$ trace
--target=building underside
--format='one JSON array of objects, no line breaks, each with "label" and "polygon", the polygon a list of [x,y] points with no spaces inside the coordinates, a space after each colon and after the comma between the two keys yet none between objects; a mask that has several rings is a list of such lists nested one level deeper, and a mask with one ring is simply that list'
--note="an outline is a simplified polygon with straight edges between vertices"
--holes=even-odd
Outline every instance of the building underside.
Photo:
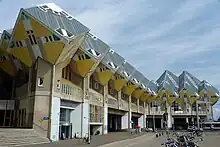
[{"label": "building underside", "polygon": [[[134,128],[138,125],[142,128],[148,127],[162,129],[167,124],[168,128],[184,129],[191,124],[195,124],[198,113],[200,121],[210,119],[212,112],[211,106],[217,102],[219,95],[218,90],[206,81],[201,81],[186,71],[185,71],[178,77],[171,72],[166,70],[157,81],[150,81],[143,74],[138,71],[122,57],[96,36],[90,33],[90,29],[85,26],[74,18],[69,14],[54,4],[42,4],[42,5],[20,10],[14,29],[2,31],[0,43],[0,107],[0,127],[28,128],[33,128],[38,132],[52,140],[56,141],[62,138],[82,137],[89,133],[95,135],[105,134],[109,132],[122,131]],[[196,108],[197,101],[200,102]],[[165,112],[167,114],[165,119],[164,117]]]}]

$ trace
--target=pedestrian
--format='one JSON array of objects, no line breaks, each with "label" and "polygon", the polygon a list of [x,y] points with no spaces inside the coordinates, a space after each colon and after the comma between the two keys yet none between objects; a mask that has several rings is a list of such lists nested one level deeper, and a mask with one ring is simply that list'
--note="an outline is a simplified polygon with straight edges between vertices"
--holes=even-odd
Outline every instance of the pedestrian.
[{"label": "pedestrian", "polygon": [[140,126],[138,125],[136,125],[136,130],[137,134],[140,134]]}]

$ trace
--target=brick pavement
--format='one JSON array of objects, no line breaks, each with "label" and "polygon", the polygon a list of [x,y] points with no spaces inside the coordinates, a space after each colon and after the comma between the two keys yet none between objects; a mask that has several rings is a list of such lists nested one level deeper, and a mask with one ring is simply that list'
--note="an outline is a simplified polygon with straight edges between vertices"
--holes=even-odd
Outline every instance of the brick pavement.
[{"label": "brick pavement", "polygon": [[[131,135],[130,133],[126,132],[113,132],[115,133],[110,133],[106,135],[104,135],[92,136],[91,144],[89,145],[88,145],[84,143],[83,144],[81,140],[71,139],[73,140],[64,140],[57,142],[55,142],[47,144],[43,144],[33,145],[34,144],[22,147],[62,147],[60,146],[67,147],[73,147],[71,146],[80,147],[95,147],[110,143],[122,140],[135,138],[139,136],[140,135]],[[147,134],[145,133],[141,133],[141,135]]]}]

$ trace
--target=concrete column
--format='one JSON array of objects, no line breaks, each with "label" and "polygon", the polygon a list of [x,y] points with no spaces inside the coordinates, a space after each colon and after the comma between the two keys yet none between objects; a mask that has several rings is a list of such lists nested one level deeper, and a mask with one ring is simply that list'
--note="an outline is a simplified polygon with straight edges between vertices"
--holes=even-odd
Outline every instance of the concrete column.
[{"label": "concrete column", "polygon": [[146,103],[144,101],[144,110],[143,121],[144,125],[143,123],[143,128],[146,128],[147,124],[146,126],[146,116],[147,118],[146,109]]},{"label": "concrete column", "polygon": [[121,91],[122,90],[118,91],[118,109],[120,109],[121,105]]},{"label": "concrete column", "polygon": [[139,112],[139,97],[137,100],[137,112]]},{"label": "concrete column", "polygon": [[132,127],[132,117],[131,104],[131,94],[129,97],[129,104],[128,102],[129,107],[127,108],[129,108],[128,115],[128,128],[131,129]]},{"label": "concrete column", "polygon": [[186,118],[186,127],[190,126],[189,125],[189,120],[187,116]]},{"label": "concrete column", "polygon": [[165,128],[164,127],[163,122],[163,118],[161,118],[161,129]]},{"label": "concrete column", "polygon": [[81,123],[80,127],[81,126],[80,130],[81,130],[79,135],[82,137],[87,136],[90,134],[90,105],[89,92],[88,94],[89,90],[90,74],[88,74],[83,80],[83,97],[82,102],[80,106],[81,109],[80,113],[81,111]]},{"label": "concrete column", "polygon": [[167,110],[168,114],[167,125],[168,129],[172,128],[172,119],[171,106],[169,104]]},{"label": "concrete column", "polygon": [[102,113],[104,114],[103,119],[103,128],[102,131],[103,129],[103,134],[107,134],[108,132],[107,127],[108,129],[107,125],[108,127],[108,85],[105,85],[104,88],[104,95],[103,108],[104,112]]}]

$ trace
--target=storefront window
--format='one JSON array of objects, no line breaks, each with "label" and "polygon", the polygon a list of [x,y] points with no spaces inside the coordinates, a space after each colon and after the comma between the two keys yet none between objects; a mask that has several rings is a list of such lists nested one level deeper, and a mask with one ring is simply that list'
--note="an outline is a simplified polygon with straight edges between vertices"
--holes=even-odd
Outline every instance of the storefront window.
[{"label": "storefront window", "polygon": [[71,110],[72,112],[72,110],[64,108],[61,108],[60,111],[60,121],[70,122]]}]

